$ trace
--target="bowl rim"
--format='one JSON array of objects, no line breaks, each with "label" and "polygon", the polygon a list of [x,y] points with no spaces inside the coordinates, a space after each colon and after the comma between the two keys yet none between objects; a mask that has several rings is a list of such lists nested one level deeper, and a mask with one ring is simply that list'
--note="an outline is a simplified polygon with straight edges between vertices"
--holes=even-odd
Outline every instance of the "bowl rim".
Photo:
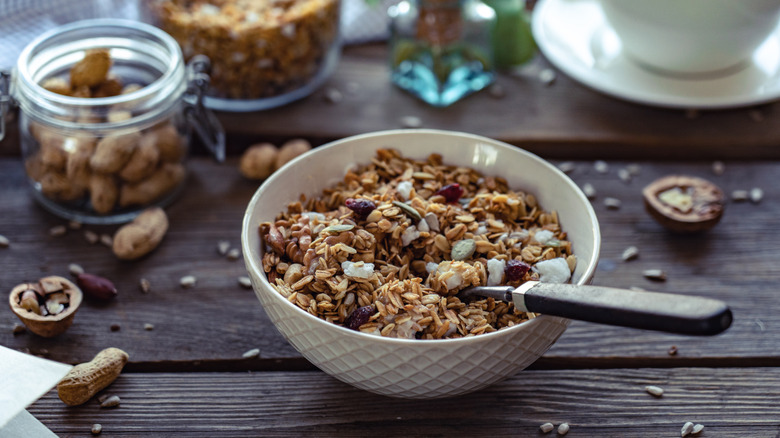
[{"label": "bowl rim", "polygon": [[[562,320],[567,325],[568,319],[560,317],[542,314],[516,325],[476,336],[448,339],[428,339],[424,340],[386,337],[360,332],[326,321],[307,312],[282,297],[269,282],[258,260],[250,255],[256,250],[249,245],[248,233],[257,231],[258,224],[251,224],[250,220],[262,194],[268,187],[273,186],[283,173],[287,172],[308,156],[327,153],[331,150],[347,144],[372,138],[417,135],[446,136],[485,142],[502,149],[508,149],[524,155],[555,173],[566,183],[586,209],[593,232],[593,250],[586,269],[576,284],[581,285],[589,283],[594,275],[599,257],[601,240],[600,230],[597,217],[592,205],[580,188],[563,172],[551,163],[535,154],[520,147],[487,137],[458,131],[431,129],[393,129],[354,135],[329,142],[293,159],[277,170],[257,188],[246,208],[242,223],[241,245],[247,270],[257,273],[263,286],[272,292],[273,299],[285,306],[294,309],[313,323],[329,330],[335,329],[341,336],[353,337],[357,340],[394,344],[415,348],[420,348],[485,341],[511,335],[518,330],[532,329],[537,325],[552,319]],[[274,324],[277,330],[282,331]]]}]

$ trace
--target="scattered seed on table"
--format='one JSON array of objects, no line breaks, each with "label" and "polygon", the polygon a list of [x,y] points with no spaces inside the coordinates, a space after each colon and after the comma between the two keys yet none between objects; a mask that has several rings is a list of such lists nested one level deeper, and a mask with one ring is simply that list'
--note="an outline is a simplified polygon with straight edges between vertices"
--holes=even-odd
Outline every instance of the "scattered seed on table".
[{"label": "scattered seed on table", "polygon": [[631,163],[626,166],[626,168],[631,176],[638,176],[641,172],[641,167],[639,164],[635,163]]},{"label": "scattered seed on table", "polygon": [[230,248],[230,242],[226,240],[222,240],[218,242],[217,249],[218,253],[223,256],[227,254]]},{"label": "scattered seed on table", "polygon": [[14,335],[18,335],[23,333],[26,331],[26,327],[24,325],[17,323],[16,322],[13,326],[12,331]]},{"label": "scattered seed on table", "polygon": [[569,423],[562,423],[558,426],[557,433],[560,435],[566,435],[568,432],[570,428],[571,427],[567,424]]},{"label": "scattered seed on table", "polygon": [[399,119],[399,122],[402,128],[406,128],[411,129],[420,128],[422,125],[422,121],[419,117],[411,116],[404,116]]},{"label": "scattered seed on table", "polygon": [[629,183],[631,181],[632,177],[631,173],[630,173],[627,169],[623,168],[618,170],[618,175],[619,179],[625,183]]},{"label": "scattered seed on table", "polygon": [[189,275],[187,276],[181,277],[180,282],[180,286],[183,288],[189,288],[194,287],[197,281],[196,277],[192,276],[193,275]]},{"label": "scattered seed on table", "polygon": [[735,202],[742,202],[747,200],[749,196],[748,191],[746,190],[734,190],[731,195],[732,200]]},{"label": "scattered seed on table", "polygon": [[669,356],[674,356],[677,354],[678,350],[679,349],[675,346],[677,345],[674,345],[670,347],[667,352]]},{"label": "scattered seed on table", "polygon": [[554,429],[554,425],[553,424],[548,422],[549,423],[545,423],[539,426],[539,429],[544,433],[548,433]]},{"label": "scattered seed on table", "polygon": [[592,184],[588,183],[585,183],[582,187],[583,192],[586,196],[589,199],[593,199],[595,198],[597,193],[595,188]]},{"label": "scattered seed on table", "polygon": [[121,328],[121,326],[120,325],[115,323],[110,326],[110,331],[112,332],[116,332],[120,330]]},{"label": "scattered seed on table", "polygon": [[661,388],[657,386],[649,385],[644,388],[646,392],[655,397],[660,397],[662,396],[664,392],[662,388]]},{"label": "scattered seed on table", "polygon": [[143,293],[147,293],[151,290],[151,285],[149,281],[145,278],[141,278],[139,282],[139,284],[140,288]]},{"label": "scattered seed on table", "polygon": [[618,210],[621,206],[621,201],[618,199],[610,197],[608,197],[603,200],[605,207],[612,210]]},{"label": "scattered seed on table", "polygon": [[88,243],[93,244],[97,243],[99,241],[99,237],[96,233],[89,230],[84,231],[84,236]]},{"label": "scattered seed on table", "polygon": [[630,246],[624,250],[621,257],[623,261],[630,261],[635,259],[638,258],[639,254],[638,248],[635,246]]},{"label": "scattered seed on table", "polygon": [[750,201],[754,203],[760,203],[763,198],[764,193],[762,189],[758,187],[755,187],[750,190],[749,195]]},{"label": "scattered seed on table", "polygon": [[559,170],[560,170],[565,173],[569,173],[576,169],[576,165],[574,162],[568,161],[567,162],[563,162],[558,165]]},{"label": "scattered seed on table", "polygon": [[692,422],[686,422],[683,426],[681,430],[681,437],[684,437],[688,435],[692,432],[694,425]]},{"label": "scattered seed on table", "polygon": [[145,331],[150,331],[154,330],[154,325],[150,323],[145,323],[143,327]]},{"label": "scattered seed on table", "polygon": [[50,236],[57,237],[59,237],[65,235],[67,231],[67,228],[63,225],[58,225],[51,228],[50,228],[49,232]]},{"label": "scattered seed on table", "polygon": [[100,403],[100,407],[103,408],[109,408],[116,407],[120,406],[121,399],[116,395],[112,395]]},{"label": "scattered seed on table", "polygon": [[691,432],[691,434],[695,435],[698,434],[703,431],[704,427],[704,425],[700,424],[695,424]]},{"label": "scattered seed on table", "polygon": [[102,430],[102,425],[97,423],[92,425],[91,432],[93,435],[97,435],[101,434]]},{"label": "scattered seed on table", "polygon": [[605,174],[608,173],[609,169],[608,163],[602,160],[598,160],[596,161],[595,161],[593,166],[594,166],[595,171],[601,174]]},{"label": "scattered seed on table", "polygon": [[324,95],[324,100],[331,104],[338,104],[343,100],[343,96],[341,92],[335,88],[331,87],[326,89]]},{"label": "scattered seed on table", "polygon": [[82,223],[74,220],[72,220],[68,222],[68,227],[73,230],[77,230],[81,229],[82,225]]},{"label": "scattered seed on table", "polygon": [[649,279],[659,281],[665,281],[666,279],[666,274],[663,270],[659,269],[649,269],[643,271],[643,276]]},{"label": "scattered seed on table", "polygon": [[229,251],[228,252],[226,256],[228,260],[238,260],[240,257],[240,250],[236,248],[234,248]]},{"label": "scattered seed on table", "polygon": [[712,171],[714,174],[719,176],[724,174],[725,170],[725,164],[721,161],[714,161],[712,164]]},{"label": "scattered seed on table", "polygon": [[69,265],[69,271],[73,276],[77,276],[84,273],[84,270],[80,265],[73,263]]},{"label": "scattered seed on table", "polygon": [[506,95],[506,91],[503,86],[497,83],[493,83],[488,89],[488,92],[490,96],[496,99],[501,99],[505,97]]},{"label": "scattered seed on table", "polygon": [[107,247],[112,248],[113,246],[113,238],[111,235],[107,234],[101,234],[100,237],[100,243]]},{"label": "scattered seed on table", "polygon": [[760,122],[764,121],[764,117],[763,113],[758,110],[750,110],[748,114],[751,119],[756,122]]},{"label": "scattered seed on table", "polygon": [[2,235],[0,235],[0,248],[5,248],[9,247],[10,243],[10,240],[6,237]]},{"label": "scattered seed on table", "polygon": [[541,82],[546,86],[551,86],[555,81],[557,76],[554,70],[550,69],[544,69],[539,72],[538,77]]},{"label": "scattered seed on table", "polygon": [[247,351],[242,354],[243,359],[244,358],[253,358],[258,357],[260,353],[260,349],[255,348]]},{"label": "scattered seed on table", "polygon": [[252,285],[250,278],[245,276],[242,276],[238,277],[238,282],[240,286],[244,288],[249,289],[253,286]]}]

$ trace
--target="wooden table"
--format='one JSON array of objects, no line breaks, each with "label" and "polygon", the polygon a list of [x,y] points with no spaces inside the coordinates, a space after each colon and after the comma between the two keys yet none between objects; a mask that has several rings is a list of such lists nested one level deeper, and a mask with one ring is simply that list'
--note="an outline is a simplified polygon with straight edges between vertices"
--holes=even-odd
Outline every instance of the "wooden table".
[{"label": "wooden table", "polygon": [[[249,142],[304,136],[318,144],[342,136],[398,126],[399,116],[420,116],[425,126],[469,131],[507,140],[529,148],[554,161],[576,160],[571,176],[577,184],[591,183],[599,193],[593,202],[604,234],[596,284],[700,295],[726,300],[734,311],[734,325],[719,337],[687,337],[574,322],[548,353],[529,369],[499,384],[463,397],[429,401],[396,400],[360,391],[327,376],[301,357],[275,330],[252,292],[239,286],[236,278],[245,274],[242,260],[232,261],[217,253],[217,241],[226,240],[238,247],[243,210],[259,183],[245,180],[237,172],[235,154],[222,166],[200,156],[190,160],[191,181],[181,199],[168,209],[171,227],[160,249],[137,262],[120,262],[105,246],[88,244],[83,235],[85,229],[108,234],[116,228],[88,226],[59,237],[49,236],[49,228],[65,223],[36,205],[28,193],[21,162],[10,139],[2,144],[7,156],[0,160],[0,233],[11,240],[10,248],[0,249],[0,289],[9,291],[15,284],[52,274],[67,275],[69,263],[78,263],[88,271],[111,278],[119,288],[119,298],[105,306],[86,301],[68,332],[52,340],[11,332],[17,318],[8,310],[0,312],[0,345],[73,364],[90,360],[99,350],[112,346],[126,350],[132,356],[121,377],[104,392],[121,396],[122,404],[116,409],[100,409],[96,400],[72,409],[64,405],[52,390],[28,410],[59,436],[89,436],[92,423],[103,424],[103,436],[530,436],[542,436],[537,429],[544,422],[571,424],[570,436],[675,437],[686,420],[706,425],[702,437],[777,437],[780,429],[780,297],[777,290],[780,254],[780,194],[776,181],[780,173],[776,106],[704,113],[690,119],[681,111],[654,109],[616,101],[588,90],[561,75],[551,88],[527,78],[501,77],[508,97],[498,100],[483,92],[446,109],[431,109],[388,85],[382,46],[351,47],[329,86],[349,88],[345,84],[357,81],[359,90],[333,105],[324,101],[320,93],[285,108],[256,114],[220,115],[230,133],[234,152]],[[653,179],[674,172],[708,177],[728,194],[737,189],[763,188],[765,195],[761,203],[729,202],[721,224],[707,234],[682,236],[668,233],[644,213],[640,190]],[[642,172],[627,184],[619,180],[616,172],[630,163],[639,163]],[[665,269],[668,281],[653,282],[641,276],[643,269]],[[624,263],[620,255],[630,244],[639,248],[640,258]],[[184,274],[198,277],[194,289],[182,289],[177,282]],[[714,176],[711,165],[714,158],[725,159],[726,173]],[[607,158],[609,172],[602,175],[593,169],[594,159]],[[602,202],[606,196],[621,199],[621,209],[609,211]],[[647,384],[664,388],[664,397],[656,398],[643,391]],[[137,286],[141,276],[151,280],[151,291],[145,294]],[[242,358],[244,352],[258,348],[260,357]]]}]

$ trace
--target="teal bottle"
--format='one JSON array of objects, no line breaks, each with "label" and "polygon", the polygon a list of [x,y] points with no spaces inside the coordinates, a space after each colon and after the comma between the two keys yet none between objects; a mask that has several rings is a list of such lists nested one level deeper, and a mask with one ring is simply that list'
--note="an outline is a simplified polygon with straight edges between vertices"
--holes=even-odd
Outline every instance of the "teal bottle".
[{"label": "teal bottle", "polygon": [[389,46],[390,57],[391,79],[399,87],[433,106],[445,107],[491,84],[496,76],[492,38],[496,20],[495,11],[480,0],[403,0],[388,9],[391,34]]}]

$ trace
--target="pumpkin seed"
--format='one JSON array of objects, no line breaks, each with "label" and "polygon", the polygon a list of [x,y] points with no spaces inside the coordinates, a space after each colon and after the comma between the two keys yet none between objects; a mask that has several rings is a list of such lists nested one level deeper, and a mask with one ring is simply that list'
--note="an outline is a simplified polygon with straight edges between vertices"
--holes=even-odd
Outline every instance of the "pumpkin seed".
[{"label": "pumpkin seed", "polygon": [[417,210],[405,203],[397,201],[393,201],[392,204],[402,210],[413,219],[416,221],[422,220],[422,217]]},{"label": "pumpkin seed", "polygon": [[337,224],[335,225],[329,226],[323,229],[322,232],[327,233],[333,233],[335,234],[347,231],[354,229],[354,225],[344,224]]},{"label": "pumpkin seed", "polygon": [[455,243],[452,247],[451,253],[451,257],[453,261],[460,261],[465,260],[472,256],[476,249],[476,242],[472,239],[465,239]]}]

